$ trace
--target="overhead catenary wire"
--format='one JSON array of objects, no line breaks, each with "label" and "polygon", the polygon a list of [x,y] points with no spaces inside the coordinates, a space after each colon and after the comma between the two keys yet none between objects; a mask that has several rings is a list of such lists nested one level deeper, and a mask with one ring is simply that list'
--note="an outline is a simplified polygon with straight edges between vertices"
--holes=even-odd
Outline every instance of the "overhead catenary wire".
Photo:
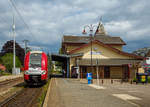
[{"label": "overhead catenary wire", "polygon": [[[28,25],[29,24],[25,22],[27,21],[25,21],[23,16],[22,15],[20,11],[20,6],[18,9],[18,6],[17,6],[15,1],[13,0],[7,0],[12,10],[14,10],[13,13],[15,12],[19,17],[19,18],[24,25],[26,30],[29,32],[32,37],[35,37],[33,33]],[[34,45],[36,46],[30,45],[28,45],[32,48],[38,47],[40,51],[41,50],[50,50],[44,47],[38,46]],[[8,20],[7,21],[4,17],[0,16],[0,20],[4,22],[2,23],[5,23],[9,25],[10,25],[10,21],[9,23]],[[22,46],[20,47],[23,47],[23,44],[22,43],[18,43]],[[10,34],[12,30],[13,29],[9,29],[11,30],[8,35],[10,35]],[[5,44],[4,42],[3,45]],[[2,31],[1,33],[3,33]],[[2,44],[1,45],[2,47]]]},{"label": "overhead catenary wire", "polygon": [[[9,25],[11,24],[3,16],[0,15],[0,19],[2,21],[3,24],[6,24],[7,28],[4,28],[5,26],[2,27],[6,30],[7,29],[9,37],[10,36],[11,30],[12,30],[11,27]],[[4,31],[0,31],[0,33],[4,34]],[[9,26],[9,27],[8,27]]]},{"label": "overhead catenary wire", "polygon": [[[16,5],[15,6],[15,2],[11,0],[7,0],[9,1],[10,1],[10,2],[19,16],[22,21],[31,35],[33,37],[35,37],[31,30],[30,29],[30,28],[27,23],[26,23],[24,19],[20,13]],[[40,46],[39,46],[42,51],[44,48]],[[33,47],[35,46],[30,46]]]},{"label": "overhead catenary wire", "polygon": [[17,13],[24,24],[31,35],[31,36],[35,37],[31,30],[30,29],[30,28],[27,23],[26,23],[24,19],[20,13],[17,7],[14,2],[15,1],[9,0],[12,5]]}]

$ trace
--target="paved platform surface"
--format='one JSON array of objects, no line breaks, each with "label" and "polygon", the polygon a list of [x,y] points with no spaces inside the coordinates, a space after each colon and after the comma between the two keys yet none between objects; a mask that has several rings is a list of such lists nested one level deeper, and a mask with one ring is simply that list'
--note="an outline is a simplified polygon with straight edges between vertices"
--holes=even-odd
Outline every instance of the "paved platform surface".
[{"label": "paved platform surface", "polygon": [[23,77],[23,74],[18,74],[20,75],[12,75],[4,76],[0,76],[0,82],[11,79],[14,79],[19,77]]},{"label": "paved platform surface", "polygon": [[140,85],[122,84],[114,85],[108,84],[104,85],[100,85],[100,87],[94,84],[94,86],[90,86],[76,79],[72,79],[56,78],[58,79],[53,79],[51,86],[51,87],[48,100],[47,107],[149,107],[150,103],[150,85]]}]

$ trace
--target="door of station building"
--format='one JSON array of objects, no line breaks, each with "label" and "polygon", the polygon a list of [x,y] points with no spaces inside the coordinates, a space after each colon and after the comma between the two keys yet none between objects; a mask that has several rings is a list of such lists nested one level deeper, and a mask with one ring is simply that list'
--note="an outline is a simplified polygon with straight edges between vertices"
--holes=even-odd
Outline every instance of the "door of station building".
[{"label": "door of station building", "polygon": [[126,66],[123,66],[123,79],[129,79],[129,74],[130,76],[129,69],[128,65],[124,65]]},{"label": "door of station building", "polygon": [[105,66],[104,69],[104,78],[110,78],[110,67],[109,66]]},{"label": "door of station building", "polygon": [[86,78],[87,71],[87,67],[85,66],[81,66],[81,69],[80,78]]}]

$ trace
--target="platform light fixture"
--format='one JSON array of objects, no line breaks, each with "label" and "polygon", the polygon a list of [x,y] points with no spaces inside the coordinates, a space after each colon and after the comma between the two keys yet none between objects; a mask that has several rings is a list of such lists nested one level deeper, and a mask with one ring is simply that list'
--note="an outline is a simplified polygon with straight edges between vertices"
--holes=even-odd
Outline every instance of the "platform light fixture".
[{"label": "platform light fixture", "polygon": [[93,65],[92,52],[92,47],[93,35],[93,31],[95,27],[98,27],[95,25],[91,24],[89,25],[85,25],[83,30],[82,34],[87,34],[86,30],[84,29],[88,28],[90,32],[89,33],[91,45],[91,53],[90,51],[91,57],[91,71],[92,73]]}]

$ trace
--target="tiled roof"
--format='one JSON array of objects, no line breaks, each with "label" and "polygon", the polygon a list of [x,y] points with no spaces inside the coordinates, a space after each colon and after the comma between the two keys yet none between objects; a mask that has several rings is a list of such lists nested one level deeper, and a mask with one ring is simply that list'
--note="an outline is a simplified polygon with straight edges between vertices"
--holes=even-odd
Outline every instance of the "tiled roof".
[{"label": "tiled roof", "polygon": [[[93,39],[96,40],[103,42],[105,44],[118,44],[125,45],[125,42],[119,37],[112,37],[108,35],[96,35],[96,37],[95,35]],[[90,36],[75,36],[67,35],[69,36],[64,35],[63,37],[63,41],[61,42],[66,43],[86,43],[90,42]]]}]

